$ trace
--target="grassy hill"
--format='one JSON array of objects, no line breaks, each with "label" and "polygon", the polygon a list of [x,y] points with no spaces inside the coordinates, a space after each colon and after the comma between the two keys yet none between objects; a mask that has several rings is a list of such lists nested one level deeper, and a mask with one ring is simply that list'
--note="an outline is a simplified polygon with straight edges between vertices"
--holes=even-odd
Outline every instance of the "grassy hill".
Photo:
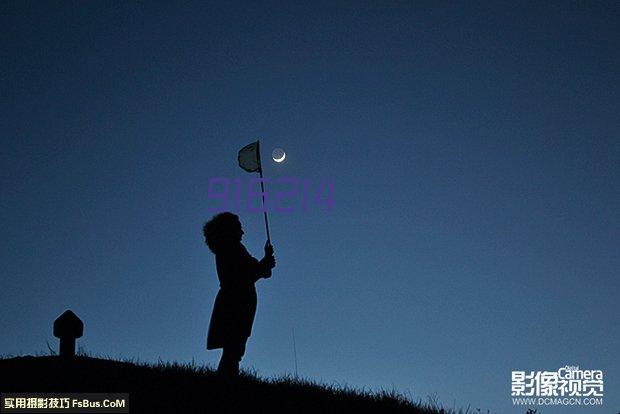
[{"label": "grassy hill", "polygon": [[[437,414],[458,413],[454,410],[443,410],[431,404],[414,402],[394,392],[369,393],[341,387],[327,386],[287,377],[265,380],[247,372],[235,379],[222,378],[210,369],[189,364],[161,363],[156,365],[79,356],[66,362],[54,356],[19,357],[0,359],[0,392],[108,392],[129,393],[130,413],[240,413],[244,412],[276,414],[281,413],[382,413]],[[468,410],[458,410],[459,414],[473,411]]]}]

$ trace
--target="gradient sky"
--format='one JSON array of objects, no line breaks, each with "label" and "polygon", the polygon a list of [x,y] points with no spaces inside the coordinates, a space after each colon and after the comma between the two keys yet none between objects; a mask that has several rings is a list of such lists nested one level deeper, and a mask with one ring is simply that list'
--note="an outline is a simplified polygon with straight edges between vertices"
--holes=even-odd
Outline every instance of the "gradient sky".
[{"label": "gradient sky", "polygon": [[[171,360],[216,364],[220,352],[205,350],[206,332],[217,287],[214,258],[203,243],[201,228],[215,204],[207,197],[210,177],[240,178],[244,189],[253,176],[236,166],[237,150],[260,137],[266,178],[294,177],[308,179],[314,189],[324,179],[334,179],[334,211],[311,202],[307,211],[270,212],[270,229],[278,263],[272,279],[258,282],[259,308],[243,365],[267,377],[294,371],[291,331],[295,328],[299,373],[313,379],[375,389],[393,387],[420,399],[434,393],[444,405],[523,414],[510,400],[511,370],[556,370],[566,364],[605,371],[605,405],[601,408],[542,408],[543,413],[617,413],[620,407],[619,241],[620,181],[620,6],[618,2],[246,2],[49,2],[3,1],[0,5],[0,128],[1,140],[0,353],[33,354],[58,344],[51,331],[53,319],[69,307],[85,321],[85,336],[77,343],[93,354],[152,361]],[[265,239],[262,214],[239,209],[248,251],[260,256]],[[276,145],[287,150],[287,162],[277,165],[267,156]],[[266,191],[286,188],[269,182]]]}]

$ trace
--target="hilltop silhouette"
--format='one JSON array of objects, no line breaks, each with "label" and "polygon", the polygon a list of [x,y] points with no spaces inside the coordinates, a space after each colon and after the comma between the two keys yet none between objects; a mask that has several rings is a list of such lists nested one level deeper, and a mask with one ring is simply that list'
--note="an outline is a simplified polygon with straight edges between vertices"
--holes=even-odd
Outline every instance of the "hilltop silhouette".
[{"label": "hilltop silhouette", "polygon": [[129,393],[129,412],[134,413],[232,413],[243,412],[276,414],[305,413],[357,413],[447,414],[456,412],[413,402],[394,392],[372,393],[321,385],[307,381],[284,377],[280,379],[262,380],[252,374],[242,373],[237,379],[224,376],[211,369],[188,364],[162,363],[155,365],[95,358],[79,355],[68,360],[54,356],[29,356],[0,359],[0,390],[7,392],[106,392]]}]

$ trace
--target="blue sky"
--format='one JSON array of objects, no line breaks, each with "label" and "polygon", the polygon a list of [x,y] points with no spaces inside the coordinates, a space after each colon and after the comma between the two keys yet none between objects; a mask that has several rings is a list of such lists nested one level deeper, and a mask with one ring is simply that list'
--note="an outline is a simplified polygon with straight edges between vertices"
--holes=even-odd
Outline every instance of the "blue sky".
[{"label": "blue sky", "polygon": [[[444,404],[510,413],[526,411],[510,403],[511,370],[554,370],[566,364],[605,371],[605,405],[599,408],[542,408],[545,413],[616,413],[620,404],[620,332],[618,326],[619,160],[620,8],[616,2],[569,3],[373,2],[184,2],[17,2],[0,4],[1,153],[0,352],[7,354],[46,352],[54,318],[69,307],[85,321],[85,336],[78,343],[94,354],[154,361],[160,359],[216,364],[220,352],[205,350],[206,329],[217,288],[214,259],[202,241],[201,226],[211,215],[208,190],[211,177],[240,179],[244,190],[253,176],[236,166],[238,149],[260,137],[268,192],[285,188],[273,181],[286,176],[309,180],[313,192],[324,178],[334,180],[334,210],[310,202],[307,211],[270,212],[270,229],[278,264],[272,279],[258,282],[259,308],[244,363],[266,377],[293,371],[292,328],[295,332],[300,374],[314,379],[376,389],[393,387],[419,398],[435,393]],[[260,256],[265,239],[262,214],[238,209],[245,230],[244,243],[253,255]],[[275,146],[287,151],[287,161],[277,165],[267,157]]]}]

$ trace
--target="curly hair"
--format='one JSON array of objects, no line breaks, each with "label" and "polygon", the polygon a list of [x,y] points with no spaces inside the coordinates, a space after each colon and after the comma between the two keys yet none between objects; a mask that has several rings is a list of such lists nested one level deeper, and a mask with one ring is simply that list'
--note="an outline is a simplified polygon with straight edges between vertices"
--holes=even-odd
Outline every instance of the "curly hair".
[{"label": "curly hair", "polygon": [[230,238],[230,234],[241,224],[238,216],[230,212],[223,212],[214,216],[207,222],[203,225],[203,234],[205,238],[205,242],[211,251],[215,254],[217,254]]}]

